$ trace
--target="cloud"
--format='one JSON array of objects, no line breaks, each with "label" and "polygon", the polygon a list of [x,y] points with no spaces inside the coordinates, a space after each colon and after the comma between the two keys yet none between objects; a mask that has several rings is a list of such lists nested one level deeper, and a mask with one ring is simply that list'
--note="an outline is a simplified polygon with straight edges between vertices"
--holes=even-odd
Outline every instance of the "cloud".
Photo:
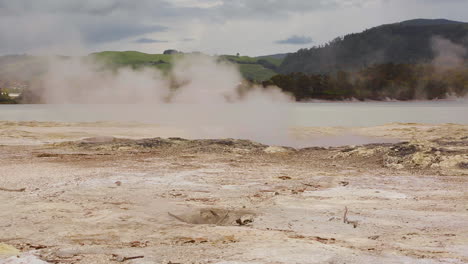
[{"label": "cloud", "polygon": [[[263,0],[141,0],[135,1],[117,0],[0,0],[0,54],[45,51],[49,50],[53,47],[58,47],[63,53],[68,53],[71,46],[82,46],[84,50],[93,50],[111,46],[121,49],[124,44],[132,41],[119,42],[153,33],[164,32],[174,38],[181,35],[195,34],[194,38],[201,39],[205,28],[244,21],[280,20],[294,14],[361,4],[372,0],[323,0],[319,1],[301,0],[271,0],[267,1]],[[186,32],[185,27],[193,22],[200,23],[201,27],[195,32]],[[189,43],[194,40],[186,38],[182,42]],[[15,26],[13,31],[11,25]]]},{"label": "cloud", "polygon": [[[1,41],[0,54],[10,53],[39,52],[65,53],[69,54],[74,52],[70,48],[88,50],[99,45],[115,42],[157,32],[166,32],[170,29],[157,19],[158,9],[153,6],[151,10],[155,12],[154,18],[134,1],[108,0],[82,0],[78,1],[66,0],[43,0],[39,1],[27,0],[18,0],[12,1],[0,0],[0,35]],[[162,8],[161,12],[168,8],[168,4],[164,5],[164,1],[154,0],[154,4],[160,3]],[[13,31],[10,25],[16,25]],[[143,4],[150,1],[142,0]]]},{"label": "cloud", "polygon": [[[439,12],[438,16],[456,20],[466,20],[467,0],[449,0],[445,1],[427,0],[404,1],[400,0],[229,0],[48,0],[0,0],[0,54],[11,53],[34,53],[38,51],[49,51],[55,47],[61,47],[64,53],[69,54],[71,46],[80,46],[86,51],[94,51],[104,49],[130,49],[138,47],[134,40],[142,37],[173,39],[184,49],[195,49],[213,53],[220,53],[236,51],[240,49],[236,40],[243,40],[251,34],[259,40],[252,42],[241,50],[243,54],[268,50],[275,52],[286,52],[288,45],[280,46],[275,44],[310,44],[305,41],[277,41],[271,38],[277,30],[304,35],[314,29],[314,42],[324,42],[337,36],[386,23],[400,21],[418,17],[432,17],[435,6]],[[160,35],[154,36],[154,33],[165,33]],[[182,39],[185,35],[191,38]]]},{"label": "cloud", "polygon": [[145,44],[156,43],[168,43],[168,41],[166,40],[159,40],[148,38],[141,38],[137,40],[136,39],[135,43]]},{"label": "cloud", "polygon": [[313,43],[313,42],[312,38],[304,36],[302,36],[294,35],[286,39],[276,41],[275,43],[278,44],[283,44],[298,45],[302,45],[309,44]]},{"label": "cloud", "polygon": [[193,38],[184,38],[179,41],[186,42],[191,42],[196,40]]},{"label": "cloud", "polygon": [[333,8],[351,6],[361,6],[366,3],[375,2],[375,0],[323,0],[319,1],[301,0],[291,0],[287,1],[281,0],[174,0],[141,0],[137,1],[119,0],[43,0],[39,1],[35,0],[0,0],[0,9],[3,10],[0,14],[39,13],[60,13],[105,16],[117,13],[128,13],[154,17],[167,16],[181,16],[206,14],[213,15],[230,13],[236,16],[243,14],[263,13],[274,14],[300,11],[301,12],[326,8]]},{"label": "cloud", "polygon": [[165,32],[168,28],[164,26],[156,25],[150,25],[114,23],[112,24],[101,26],[94,28],[87,26],[83,27],[82,29],[84,36],[84,40],[89,43],[97,43],[117,41],[131,37],[137,36],[149,33],[161,32]]},{"label": "cloud", "polygon": [[272,0],[268,1],[262,0],[224,0],[222,5],[218,6],[217,8],[229,10],[234,11],[241,11],[245,13],[250,14],[254,13],[259,14],[265,13],[266,14],[284,14],[294,12],[304,12],[326,8],[333,8],[341,6],[347,4],[360,4],[361,2],[365,2],[365,0],[353,0],[347,1],[331,0],[321,1],[299,0],[291,0],[287,1],[281,0]]}]

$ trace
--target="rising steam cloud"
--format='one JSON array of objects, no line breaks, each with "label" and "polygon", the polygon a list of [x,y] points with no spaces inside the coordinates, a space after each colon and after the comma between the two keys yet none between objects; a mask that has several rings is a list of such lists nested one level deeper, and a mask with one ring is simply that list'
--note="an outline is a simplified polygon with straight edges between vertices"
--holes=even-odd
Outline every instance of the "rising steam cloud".
[{"label": "rising steam cloud", "polygon": [[434,59],[432,63],[436,68],[441,70],[453,68],[461,66],[464,64],[467,53],[466,48],[461,45],[454,43],[448,39],[438,36],[432,37],[432,48],[434,55]]},{"label": "rising steam cloud", "polygon": [[43,103],[66,104],[72,103],[83,104],[123,104],[146,104],[179,103],[189,104],[226,103],[247,103],[256,101],[273,102],[292,102],[292,97],[281,92],[279,88],[273,87],[266,88],[253,86],[244,91],[240,91],[243,79],[236,67],[229,63],[219,61],[213,57],[202,55],[186,55],[176,60],[173,67],[167,75],[154,68],[145,68],[136,70],[128,68],[124,68],[116,70],[107,70],[103,64],[89,59],[71,58],[67,59],[55,58],[49,59],[47,72],[31,88],[32,92],[39,95]]},{"label": "rising steam cloud", "polygon": [[32,92],[38,95],[45,104],[86,104],[96,112],[90,113],[97,116],[102,115],[102,111],[111,112],[112,116],[106,115],[102,121],[134,121],[158,124],[175,128],[182,132],[171,135],[192,138],[241,138],[254,140],[266,143],[289,144],[288,130],[290,126],[289,103],[294,101],[290,95],[283,93],[278,87],[267,87],[243,85],[243,79],[237,67],[229,63],[220,61],[217,58],[203,55],[188,55],[177,59],[169,73],[163,73],[154,68],[107,70],[105,66],[95,61],[79,59],[50,59],[47,72],[30,88]]}]

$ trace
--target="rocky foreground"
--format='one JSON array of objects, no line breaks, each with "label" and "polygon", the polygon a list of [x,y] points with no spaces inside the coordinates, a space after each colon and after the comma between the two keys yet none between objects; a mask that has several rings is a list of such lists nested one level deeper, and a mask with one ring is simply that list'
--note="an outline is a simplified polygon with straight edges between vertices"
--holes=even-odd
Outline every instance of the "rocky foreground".
[{"label": "rocky foreground", "polygon": [[[468,263],[468,127],[455,125],[433,126],[395,124],[387,127],[358,129],[363,134],[400,136],[401,143],[326,148],[316,147],[297,149],[265,145],[245,140],[190,140],[179,138],[129,139],[107,135],[70,140],[76,135],[76,125],[62,125],[58,134],[57,124],[3,124],[0,139],[3,144],[0,149],[0,263],[348,263]],[[317,129],[303,129],[302,133],[317,133]]]}]

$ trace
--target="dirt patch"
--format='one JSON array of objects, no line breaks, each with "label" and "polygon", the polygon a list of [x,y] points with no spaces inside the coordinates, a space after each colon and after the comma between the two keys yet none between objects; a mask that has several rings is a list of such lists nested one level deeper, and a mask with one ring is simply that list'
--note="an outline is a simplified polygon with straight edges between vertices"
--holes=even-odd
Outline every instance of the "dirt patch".
[{"label": "dirt patch", "polygon": [[209,208],[207,209],[203,209],[176,215],[177,214],[168,213],[171,217],[179,221],[190,224],[202,225],[205,224],[222,226],[239,225],[247,225],[253,222],[255,214],[253,212],[245,210],[229,210],[223,209]]},{"label": "dirt patch", "polygon": [[158,138],[138,139],[106,138],[93,138],[85,140],[52,144],[55,147],[63,147],[95,151],[148,151],[166,149],[171,149],[175,151],[182,151],[186,152],[190,151],[195,152],[243,152],[262,151],[268,148],[268,146],[248,140],[230,139],[212,139],[189,140],[181,138]]}]

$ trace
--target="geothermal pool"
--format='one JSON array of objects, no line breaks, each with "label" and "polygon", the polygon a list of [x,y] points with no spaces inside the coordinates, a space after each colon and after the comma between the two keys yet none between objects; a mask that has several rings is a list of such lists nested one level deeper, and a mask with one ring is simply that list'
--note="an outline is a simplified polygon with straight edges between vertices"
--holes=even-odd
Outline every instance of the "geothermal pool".
[{"label": "geothermal pool", "polygon": [[374,126],[397,122],[404,123],[415,123],[438,124],[447,123],[468,124],[468,101],[438,101],[436,102],[384,102],[322,103],[298,103],[294,104],[256,105],[210,105],[206,106],[194,105],[175,105],[171,104],[154,106],[144,105],[64,105],[52,104],[16,105],[0,105],[0,120],[5,121],[75,122],[93,122],[104,121],[153,123],[163,125],[171,125],[185,122],[192,123],[213,125],[234,122],[249,121],[253,119],[257,123],[275,122],[299,127],[362,126]]},{"label": "geothermal pool", "polygon": [[397,122],[402,123],[414,123],[437,124],[451,123],[460,124],[468,124],[468,101],[436,101],[432,102],[378,102],[356,103],[318,103],[298,104],[293,107],[293,122],[301,126],[374,126]]},{"label": "geothermal pool", "polygon": [[[224,138],[233,138],[248,139],[271,145],[282,145],[296,147],[356,145],[371,143],[393,143],[400,139],[382,136],[378,138],[357,133],[355,128],[374,127],[392,123],[407,123],[437,125],[442,124],[468,124],[468,101],[438,101],[436,102],[370,102],[273,104],[269,103],[243,104],[233,104],[183,105],[171,104],[150,106],[144,105],[0,105],[0,121],[24,121],[82,123],[87,122],[113,122],[121,124],[133,123],[130,127],[119,126],[119,130],[125,130],[124,136],[145,137]],[[104,134],[112,136],[122,136],[121,132],[109,130]],[[77,133],[87,129],[74,126],[67,129]],[[148,125],[157,128],[148,130]],[[96,127],[103,126],[98,123]],[[291,135],[291,129],[295,134]]]}]

